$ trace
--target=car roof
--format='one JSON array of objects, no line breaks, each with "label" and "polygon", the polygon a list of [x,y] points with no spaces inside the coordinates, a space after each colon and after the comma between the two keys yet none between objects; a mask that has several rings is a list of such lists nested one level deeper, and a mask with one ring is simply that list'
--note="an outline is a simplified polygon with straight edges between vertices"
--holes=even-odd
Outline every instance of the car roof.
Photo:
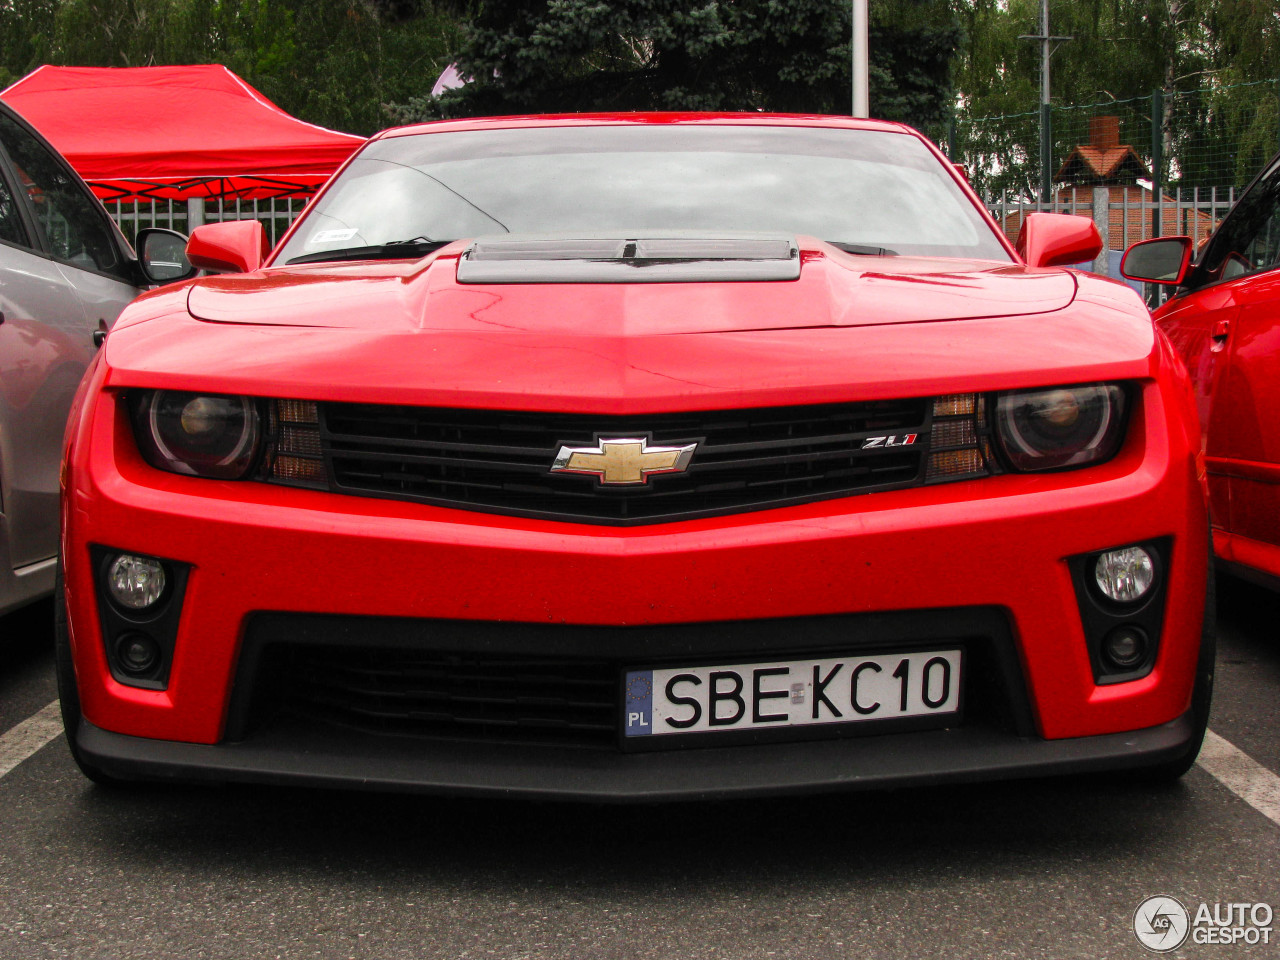
[{"label": "car roof", "polygon": [[616,112],[611,113],[531,115],[472,118],[426,122],[385,130],[373,136],[373,140],[432,133],[543,127],[571,127],[641,125],[700,125],[798,127],[818,127],[902,133],[919,136],[915,130],[901,123],[841,116],[825,115],[750,113],[655,112],[651,113]]}]

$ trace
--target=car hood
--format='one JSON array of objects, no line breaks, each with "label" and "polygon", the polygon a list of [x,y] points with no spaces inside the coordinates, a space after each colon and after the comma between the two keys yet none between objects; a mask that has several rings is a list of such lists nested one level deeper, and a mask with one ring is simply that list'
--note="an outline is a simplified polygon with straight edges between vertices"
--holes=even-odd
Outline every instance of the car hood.
[{"label": "car hood", "polygon": [[460,283],[458,265],[468,243],[458,242],[423,260],[272,267],[244,275],[211,277],[191,285],[186,306],[193,317],[207,322],[396,331],[494,331],[602,336],[637,336],[881,325],[1049,313],[1069,306],[1078,287],[1073,274],[1059,269],[1037,270],[1005,263],[848,254],[820,241],[798,238],[799,278],[788,280],[725,279],[700,282],[568,282],[533,278],[530,282]]}]

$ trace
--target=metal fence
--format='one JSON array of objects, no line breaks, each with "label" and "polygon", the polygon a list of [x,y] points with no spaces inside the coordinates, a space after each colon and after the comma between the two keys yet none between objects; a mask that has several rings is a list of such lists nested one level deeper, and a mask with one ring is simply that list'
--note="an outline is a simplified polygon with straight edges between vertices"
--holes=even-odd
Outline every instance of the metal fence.
[{"label": "metal fence", "polygon": [[[1018,233],[1027,214],[1038,212],[1063,213],[1090,217],[1098,227],[1103,240],[1102,252],[1094,261],[1074,266],[1121,281],[1120,264],[1124,252],[1131,244],[1157,236],[1190,236],[1198,243],[1206,239],[1233,205],[1239,193],[1234,187],[1174,189],[1157,202],[1148,190],[1139,186],[1120,187],[1076,188],[1060,190],[1053,200],[1046,203],[1006,196],[985,203],[988,211],[1011,242],[1016,242]],[[1169,293],[1169,287],[1126,281],[1152,306],[1157,306]]]},{"label": "metal fence", "polygon": [[1280,79],[1168,93],[1156,90],[1150,96],[1080,105],[1029,105],[1026,112],[988,117],[957,116],[946,134],[947,155],[967,168],[979,194],[989,197],[1007,193],[1046,200],[1053,194],[1057,170],[1075,147],[1090,144],[1090,119],[1103,116],[1118,118],[1120,144],[1133,147],[1160,190],[1243,187],[1280,147]]},{"label": "metal fence", "polygon": [[106,202],[105,206],[131,244],[138,230],[150,227],[165,227],[188,235],[194,227],[206,223],[256,219],[264,225],[273,246],[301,213],[307,201],[303,198],[277,199],[258,200],[131,200]]},{"label": "metal fence", "polygon": [[1047,212],[1081,215],[1094,219],[1108,249],[1123,251],[1131,244],[1157,236],[1189,236],[1198,242],[1203,241],[1232,207],[1240,192],[1234,187],[1216,188],[1178,188],[1163,194],[1158,202],[1150,190],[1140,186],[1070,188],[1061,190],[1048,202],[1005,196],[985,202],[987,209],[1011,241],[1015,241],[1026,213]]}]

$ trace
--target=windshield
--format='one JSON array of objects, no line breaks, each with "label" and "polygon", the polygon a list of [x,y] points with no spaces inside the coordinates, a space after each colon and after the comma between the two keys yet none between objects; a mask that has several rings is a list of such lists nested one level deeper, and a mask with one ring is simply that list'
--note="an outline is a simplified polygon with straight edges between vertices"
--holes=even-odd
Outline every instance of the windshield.
[{"label": "windshield", "polygon": [[808,235],[878,253],[1010,260],[996,236],[938,159],[911,134],[815,127],[628,125],[505,129],[390,137],[370,143],[308,212],[277,260],[343,258],[343,252],[369,247],[386,256],[422,255],[426,243],[510,233],[624,237],[693,231],[732,234],[770,232]]}]

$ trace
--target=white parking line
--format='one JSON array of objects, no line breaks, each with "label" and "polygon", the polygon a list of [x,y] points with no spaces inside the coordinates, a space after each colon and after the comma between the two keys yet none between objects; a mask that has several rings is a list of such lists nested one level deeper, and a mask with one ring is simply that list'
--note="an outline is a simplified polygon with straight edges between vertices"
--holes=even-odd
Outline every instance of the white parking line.
[{"label": "white parking line", "polygon": [[1197,763],[1226,787],[1275,823],[1280,826],[1280,778],[1211,730],[1208,730]]},{"label": "white parking line", "polygon": [[59,703],[55,700],[27,719],[0,735],[0,777],[4,776],[21,763],[63,732]]}]

